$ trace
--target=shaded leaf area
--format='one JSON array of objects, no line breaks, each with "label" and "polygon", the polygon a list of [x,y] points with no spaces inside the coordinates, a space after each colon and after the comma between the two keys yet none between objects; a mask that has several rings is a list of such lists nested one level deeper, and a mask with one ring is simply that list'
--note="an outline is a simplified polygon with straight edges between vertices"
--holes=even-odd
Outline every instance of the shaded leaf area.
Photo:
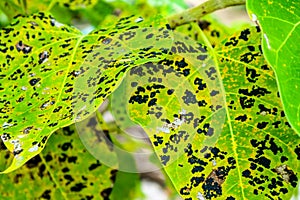
[{"label": "shaded leaf area", "polygon": [[[119,170],[116,176],[116,180],[113,187],[111,195],[109,199],[133,199],[138,198],[143,196],[141,189],[140,177],[136,168],[135,161],[133,155],[121,149],[118,144],[118,140],[116,137],[124,134],[114,127],[117,126],[113,123],[107,123],[99,112],[96,112],[87,119],[82,121],[74,124],[79,135],[79,137],[86,150],[95,158],[99,160],[102,165],[108,166],[112,168],[117,165]],[[136,143],[130,142],[127,144],[128,140],[124,144],[131,145]],[[127,173],[132,172],[134,173]]]},{"label": "shaded leaf area", "polygon": [[41,1],[35,0],[22,1],[16,0],[4,0],[0,2],[0,7],[3,12],[7,15],[9,19],[11,19],[15,16],[19,14],[31,14],[40,10],[46,10],[51,0],[39,0]]},{"label": "shaded leaf area", "polygon": [[1,80],[0,85],[1,94],[0,99],[0,122],[1,137],[7,147],[15,156],[12,165],[3,172],[9,172],[21,166],[28,160],[39,153],[43,148],[51,133],[60,128],[82,120],[95,111],[107,96],[119,85],[126,71],[135,66],[151,61],[156,61],[162,59],[168,51],[168,47],[172,42],[172,37],[164,22],[160,19],[156,18],[147,23],[140,18],[132,17],[123,18],[110,28],[97,30],[88,35],[83,35],[77,30],[61,24],[44,13],[39,13],[28,17],[17,17],[10,27],[3,28],[0,34],[1,38],[0,73]]},{"label": "shaded leaf area", "polygon": [[[176,43],[176,34],[171,56],[156,64],[150,64],[132,69],[126,79],[130,78],[131,82],[128,87],[129,116],[145,129],[161,162],[174,184],[177,190],[185,200],[204,199],[289,199],[298,183],[299,163],[299,137],[290,126],[285,116],[279,96],[274,73],[267,64],[263,57],[260,45],[260,29],[253,27],[242,31],[230,37],[214,48],[208,49],[215,57],[210,58],[202,55],[203,60],[197,60],[199,53],[189,46],[191,41],[186,37],[184,43]],[[178,55],[178,46],[185,46],[184,51]]]},{"label": "shaded leaf area", "polygon": [[277,80],[278,80],[280,94],[287,117],[293,128],[300,134],[300,105],[299,101],[300,97],[300,48],[297,43],[300,37],[300,1],[276,1],[272,0],[268,1],[261,1],[247,0],[247,6],[248,12],[252,19],[258,23],[262,29],[262,48],[266,59],[275,71]]},{"label": "shaded leaf area", "polygon": [[[0,178],[1,188],[0,186],[1,195],[1,199],[110,199],[117,173],[117,165],[108,167],[92,156],[85,148],[81,142],[74,125],[59,130],[49,139],[47,147],[38,155],[29,160],[25,165],[13,172],[8,174],[2,174]],[[92,130],[87,126],[86,133]],[[2,147],[1,155],[5,154]],[[92,119],[88,119],[87,122]]]}]

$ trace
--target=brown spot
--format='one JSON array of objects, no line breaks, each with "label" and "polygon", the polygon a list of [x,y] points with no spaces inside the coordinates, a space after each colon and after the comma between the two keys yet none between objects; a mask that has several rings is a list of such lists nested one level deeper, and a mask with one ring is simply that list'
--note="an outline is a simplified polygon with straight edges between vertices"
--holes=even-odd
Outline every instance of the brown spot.
[{"label": "brown spot", "polygon": [[211,179],[216,183],[221,186],[224,182],[225,180],[225,178],[222,173],[220,174],[217,169],[214,169],[209,175],[207,178],[207,179]]},{"label": "brown spot", "polygon": [[274,169],[271,170],[275,172],[279,175],[280,175],[285,182],[290,183],[295,180],[295,175],[293,171],[289,169],[287,165],[283,164],[285,165],[280,165],[278,166]]}]

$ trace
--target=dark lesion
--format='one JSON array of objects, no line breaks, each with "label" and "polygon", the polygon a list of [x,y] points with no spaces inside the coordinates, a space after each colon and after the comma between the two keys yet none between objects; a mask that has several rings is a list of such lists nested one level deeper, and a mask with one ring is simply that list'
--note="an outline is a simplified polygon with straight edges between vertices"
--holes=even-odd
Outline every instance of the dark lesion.
[{"label": "dark lesion", "polygon": [[4,170],[5,169],[11,164],[12,160],[14,157],[13,153],[9,151],[2,140],[1,138],[0,141],[0,171]]}]

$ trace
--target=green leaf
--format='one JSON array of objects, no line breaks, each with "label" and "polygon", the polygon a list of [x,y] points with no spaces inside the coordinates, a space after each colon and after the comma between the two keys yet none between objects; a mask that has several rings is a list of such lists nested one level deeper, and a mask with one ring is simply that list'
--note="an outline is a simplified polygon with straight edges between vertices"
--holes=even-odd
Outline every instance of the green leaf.
[{"label": "green leaf", "polygon": [[2,29],[0,33],[1,41],[0,68],[0,125],[1,137],[7,147],[15,156],[12,165],[2,173],[6,173],[15,170],[41,151],[50,135],[56,130],[82,120],[95,111],[107,96],[118,86],[127,70],[135,66],[150,61],[160,60],[167,51],[172,41],[170,33],[161,19],[157,18],[149,22],[142,22],[141,18],[131,17],[123,18],[113,26],[106,29],[97,30],[88,35],[83,35],[77,30],[59,23],[44,13],[40,13],[27,17],[17,17],[12,25]]},{"label": "green leaf", "polygon": [[298,183],[299,164],[299,137],[290,126],[285,117],[278,93],[274,72],[268,67],[260,49],[260,36],[259,29],[249,28],[230,37],[213,49],[204,34],[200,33],[208,48],[210,55],[198,44],[184,36],[174,35],[175,41],[169,57],[157,63],[149,63],[143,66],[132,69],[126,79],[132,80],[128,86],[126,96],[129,103],[130,117],[145,129],[163,166],[173,182],[177,190],[185,200],[208,199],[259,199],[274,198],[289,199]]},{"label": "green leaf", "polygon": [[105,24],[105,22],[103,23],[104,20],[106,16],[110,15],[110,17],[115,18],[115,16],[113,16],[113,13],[116,8],[111,4],[113,3],[107,3],[102,1],[98,1],[98,3],[92,7],[85,9],[81,9],[80,11],[84,17],[88,19],[91,24],[97,27],[100,24]]},{"label": "green leaf", "polygon": [[[2,186],[0,189],[1,195],[1,199],[5,200],[9,199],[88,199],[92,197],[99,199],[108,199],[111,193],[117,174],[117,166],[107,167],[97,160],[90,154],[86,151],[85,147],[81,142],[74,125],[72,125],[54,133],[45,149],[41,153],[30,160],[23,166],[12,173],[0,175],[0,183]],[[90,129],[85,130],[89,131]]]},{"label": "green leaf", "polygon": [[97,0],[53,0],[51,1],[55,1],[60,5],[66,7],[72,10],[81,9],[90,8],[88,7],[92,7],[99,1]]},{"label": "green leaf", "polygon": [[300,97],[300,58],[299,54],[300,50],[298,43],[300,35],[300,1],[288,1],[284,0],[280,1],[271,0],[267,1],[263,1],[247,0],[247,6],[248,12],[252,19],[258,23],[262,29],[262,48],[266,59],[275,71],[277,80],[278,81],[280,94],[287,117],[293,128],[300,134],[300,105],[299,101]]}]

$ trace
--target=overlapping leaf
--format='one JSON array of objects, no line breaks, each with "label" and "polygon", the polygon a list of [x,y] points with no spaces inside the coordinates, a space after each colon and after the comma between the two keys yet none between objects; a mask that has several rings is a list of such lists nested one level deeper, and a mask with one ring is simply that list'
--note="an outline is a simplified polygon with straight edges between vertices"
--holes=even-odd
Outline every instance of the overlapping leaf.
[{"label": "overlapping leaf", "polygon": [[292,126],[300,133],[300,76],[300,47],[298,44],[300,36],[300,2],[291,0],[289,1],[283,0],[277,1],[273,0],[263,1],[247,0],[247,6],[248,12],[252,19],[260,25],[262,29],[262,42],[263,40],[262,48],[266,59],[275,71],[277,80],[279,84],[280,94],[287,117]]},{"label": "overlapping leaf", "polygon": [[[1,188],[0,186],[1,199],[88,199],[109,199],[112,192],[117,173],[117,165],[108,167],[103,164],[88,153],[80,140],[74,125],[55,132],[49,140],[49,143],[43,151],[43,152],[33,158],[20,168],[13,172],[8,174],[2,174],[0,178]],[[85,122],[90,125],[86,127],[86,133],[93,130],[92,124],[88,122],[94,119],[90,118]],[[109,150],[109,146],[101,146]],[[98,141],[98,144],[103,143]]]},{"label": "overlapping leaf", "polygon": [[0,122],[1,137],[8,149],[13,152],[15,156],[12,165],[3,172],[9,172],[19,167],[42,150],[51,133],[60,128],[84,119],[93,112],[114,89],[118,86],[127,70],[136,65],[161,59],[167,51],[167,47],[173,42],[165,24],[158,19],[154,20],[149,24],[142,22],[142,18],[132,17],[122,19],[115,25],[107,29],[102,29],[85,36],[75,29],[63,25],[43,13],[39,13],[29,17],[18,17],[11,26],[2,29],[0,35],[1,39],[0,70]]},{"label": "overlapping leaf", "polygon": [[210,49],[211,57],[188,39],[175,38],[172,55],[157,64],[149,63],[143,67],[138,67],[131,70],[131,84],[128,84],[129,107],[131,118],[143,126],[149,135],[156,152],[178,191],[185,200],[202,199],[268,199],[277,198],[286,199],[290,198],[298,183],[299,163],[299,138],[286,120],[278,94],[274,72],[269,68],[262,55],[260,44],[260,36],[259,29],[253,28],[245,30],[227,39],[220,45]]}]

